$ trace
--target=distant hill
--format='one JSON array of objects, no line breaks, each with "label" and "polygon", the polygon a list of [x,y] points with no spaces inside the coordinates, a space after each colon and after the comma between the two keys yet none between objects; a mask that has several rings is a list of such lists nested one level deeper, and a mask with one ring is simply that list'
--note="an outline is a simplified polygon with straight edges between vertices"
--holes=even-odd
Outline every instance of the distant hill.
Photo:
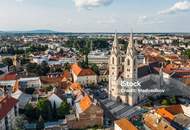
[{"label": "distant hill", "polygon": [[0,33],[58,33],[58,32],[50,30],[32,30],[28,31],[0,31]]}]

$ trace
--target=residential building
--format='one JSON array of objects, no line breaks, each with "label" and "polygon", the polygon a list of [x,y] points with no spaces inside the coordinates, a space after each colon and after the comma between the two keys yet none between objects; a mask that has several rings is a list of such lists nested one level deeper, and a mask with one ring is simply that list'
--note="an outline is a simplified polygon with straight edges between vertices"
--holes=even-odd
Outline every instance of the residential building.
[{"label": "residential building", "polygon": [[8,95],[4,95],[6,96],[1,96],[0,99],[0,130],[11,130],[13,129],[15,125],[15,121],[16,117],[18,114],[18,100],[15,99]]},{"label": "residential building", "polygon": [[83,85],[92,84],[97,84],[97,76],[94,71],[89,68],[88,69],[84,69],[79,66],[80,65],[74,64],[71,66],[71,70],[74,82],[77,82]]}]

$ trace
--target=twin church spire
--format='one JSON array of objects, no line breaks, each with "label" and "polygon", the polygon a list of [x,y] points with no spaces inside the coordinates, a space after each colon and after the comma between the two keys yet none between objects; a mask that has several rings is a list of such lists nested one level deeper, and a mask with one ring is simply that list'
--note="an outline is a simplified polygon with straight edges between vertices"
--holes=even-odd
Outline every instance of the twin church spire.
[{"label": "twin church spire", "polygon": [[[128,53],[133,53],[130,55],[134,55],[135,50],[134,47],[135,49],[134,45],[133,34],[133,32],[131,32],[128,45],[127,52]],[[115,31],[114,39],[112,47],[112,53],[118,54],[120,50],[119,44],[118,43],[117,34]]]}]

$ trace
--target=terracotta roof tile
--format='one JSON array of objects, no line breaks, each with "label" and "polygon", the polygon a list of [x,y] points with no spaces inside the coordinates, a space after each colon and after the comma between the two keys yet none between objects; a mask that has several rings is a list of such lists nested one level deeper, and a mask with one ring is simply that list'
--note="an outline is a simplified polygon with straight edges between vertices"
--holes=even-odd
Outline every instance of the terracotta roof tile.
[{"label": "terracotta roof tile", "polygon": [[125,118],[123,119],[121,119],[114,122],[123,130],[138,130],[130,121]]},{"label": "terracotta roof tile", "polygon": [[70,87],[72,90],[81,90],[82,88],[80,84],[78,83],[72,83]]},{"label": "terracotta roof tile", "polygon": [[91,106],[92,102],[89,96],[84,96],[80,101],[80,105],[81,111],[85,111],[86,110]]},{"label": "terracotta roof tile", "polygon": [[84,69],[77,65],[78,64],[73,64],[71,67],[72,71],[76,74],[75,75],[79,76],[83,76],[96,75],[94,71],[93,70],[88,68],[89,69]]},{"label": "terracotta roof tile", "polygon": [[0,120],[5,117],[10,110],[17,104],[18,100],[17,100],[12,97],[8,96],[3,96],[5,97],[1,97],[0,100]]},{"label": "terracotta roof tile", "polygon": [[16,80],[17,78],[17,74],[13,72],[9,73],[0,78],[0,80]]},{"label": "terracotta roof tile", "polygon": [[175,116],[164,108],[160,108],[159,110],[158,108],[156,112],[161,116],[169,121],[173,121],[175,117]]}]

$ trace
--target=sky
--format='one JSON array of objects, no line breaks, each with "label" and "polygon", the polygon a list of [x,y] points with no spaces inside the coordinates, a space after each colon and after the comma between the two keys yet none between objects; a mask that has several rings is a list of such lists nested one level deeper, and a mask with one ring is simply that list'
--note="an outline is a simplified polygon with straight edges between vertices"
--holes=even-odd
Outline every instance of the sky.
[{"label": "sky", "polygon": [[129,32],[131,29],[135,32],[190,32],[190,0],[0,0],[0,30],[5,31],[21,31],[41,29],[46,29],[63,32],[113,32],[117,29],[117,32]]}]

